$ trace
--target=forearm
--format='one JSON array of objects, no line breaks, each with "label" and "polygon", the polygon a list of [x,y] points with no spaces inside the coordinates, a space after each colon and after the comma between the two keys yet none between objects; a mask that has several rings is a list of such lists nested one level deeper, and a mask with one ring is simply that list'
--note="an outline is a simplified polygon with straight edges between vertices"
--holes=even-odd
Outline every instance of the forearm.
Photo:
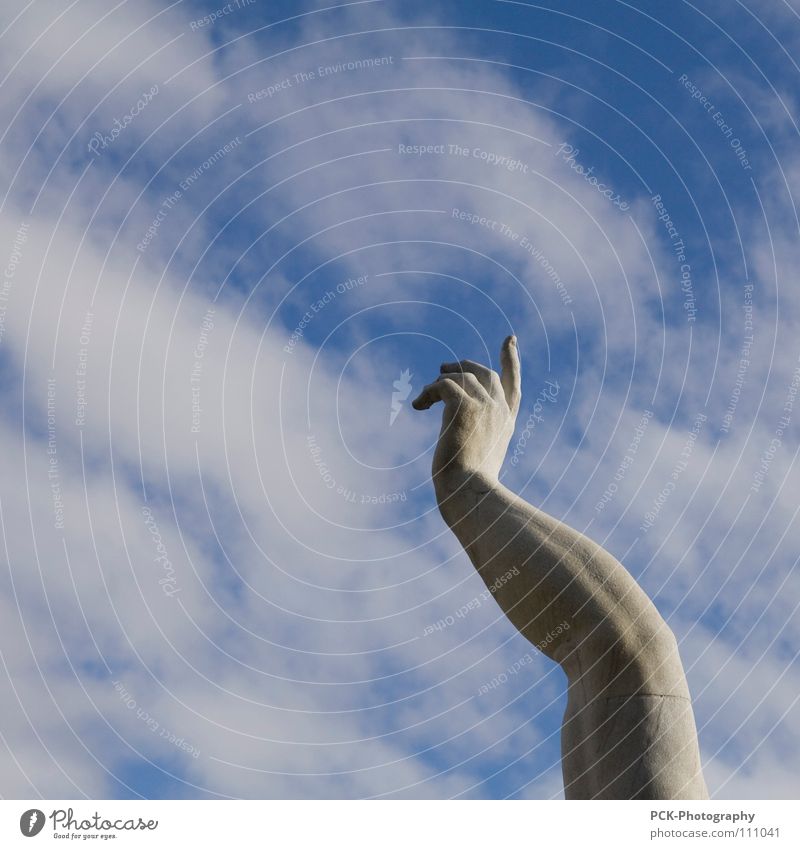
[{"label": "forearm", "polygon": [[441,514],[467,552],[476,569],[513,625],[531,642],[562,665],[572,682],[580,678],[598,692],[611,685],[614,692],[635,691],[650,687],[665,692],[684,693],[685,682],[673,636],[649,598],[615,558],[592,540],[524,501],[497,482],[473,476],[456,483],[438,481],[436,488]]}]

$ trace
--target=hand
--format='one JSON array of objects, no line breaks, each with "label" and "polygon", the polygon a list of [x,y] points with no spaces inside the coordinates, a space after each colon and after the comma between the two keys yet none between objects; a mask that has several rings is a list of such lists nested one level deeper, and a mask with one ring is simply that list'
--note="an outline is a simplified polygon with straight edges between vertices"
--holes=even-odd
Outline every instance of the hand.
[{"label": "hand", "polygon": [[433,461],[433,478],[438,497],[446,496],[475,478],[490,484],[496,483],[513,432],[521,398],[520,383],[520,366],[516,337],[510,335],[503,343],[500,354],[501,375],[483,365],[468,360],[442,365],[440,378],[424,387],[413,403],[414,410],[426,410],[439,401],[444,403],[442,426]]}]

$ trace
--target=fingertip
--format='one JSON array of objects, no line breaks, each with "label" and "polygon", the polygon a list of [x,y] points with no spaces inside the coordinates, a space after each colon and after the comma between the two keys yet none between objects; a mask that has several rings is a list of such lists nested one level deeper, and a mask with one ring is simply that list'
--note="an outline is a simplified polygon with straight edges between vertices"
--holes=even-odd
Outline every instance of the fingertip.
[{"label": "fingertip", "polygon": [[511,365],[518,361],[519,357],[519,352],[517,346],[517,341],[516,336],[510,335],[505,339],[501,349],[501,362]]}]

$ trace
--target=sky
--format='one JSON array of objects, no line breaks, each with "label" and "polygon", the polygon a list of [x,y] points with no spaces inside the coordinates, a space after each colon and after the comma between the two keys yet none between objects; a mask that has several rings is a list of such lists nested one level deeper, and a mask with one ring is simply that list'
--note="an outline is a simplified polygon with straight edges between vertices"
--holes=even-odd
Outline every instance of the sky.
[{"label": "sky", "polygon": [[446,361],[469,358],[497,367],[500,341],[515,332],[522,358],[522,405],[501,480],[525,499],[603,544],[638,578],[676,634],[691,689],[706,779],[713,798],[795,798],[800,740],[798,477],[800,362],[798,74],[800,6],[795,0],[476,2],[118,2],[34,0],[0,9],[0,368],[3,471],[0,477],[0,795],[6,798],[563,798],[559,740],[566,677],[507,622],[436,509],[429,471],[440,415],[412,411],[410,401]]}]

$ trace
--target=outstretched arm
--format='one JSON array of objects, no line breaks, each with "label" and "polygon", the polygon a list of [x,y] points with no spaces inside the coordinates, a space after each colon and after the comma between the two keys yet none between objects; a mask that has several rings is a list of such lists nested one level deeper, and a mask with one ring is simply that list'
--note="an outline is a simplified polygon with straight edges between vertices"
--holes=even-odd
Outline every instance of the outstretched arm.
[{"label": "outstretched arm", "polygon": [[[521,400],[519,356],[515,337],[510,336],[501,347],[501,375],[482,365],[468,360],[442,365],[439,378],[424,388],[412,406],[421,411],[441,401],[444,406],[441,430],[433,461],[433,481],[440,511],[507,617],[526,638],[563,667],[570,684],[568,716],[565,720],[564,756],[565,784],[569,773],[573,799],[601,795],[602,785],[611,783],[608,764],[598,772],[593,765],[603,759],[591,748],[601,727],[610,721],[605,711],[611,701],[642,697],[680,700],[680,738],[691,737],[690,764],[679,767],[697,785],[699,763],[685,677],[674,636],[646,594],[627,571],[613,556],[587,537],[519,498],[499,482],[499,472],[513,432]],[[630,797],[629,782],[654,782],[640,776],[609,792],[611,798]],[[701,775],[697,787],[684,798],[701,798],[705,791]],[[652,716],[636,734],[653,736]],[[674,798],[673,789],[666,797],[662,787],[654,798]]]},{"label": "outstretched arm", "polygon": [[[515,337],[508,337],[502,346],[500,375],[483,365],[468,361],[443,365],[439,379],[425,387],[412,406],[422,410],[441,400],[444,404],[442,427],[433,462],[433,479],[440,511],[506,615],[522,634],[563,666],[572,681],[580,671],[591,676],[595,686],[609,688],[612,692],[631,691],[631,676],[640,676],[643,663],[651,670],[652,686],[671,690],[683,680],[682,670],[675,682],[675,670],[655,668],[650,662],[652,653],[673,637],[650,600],[623,566],[609,553],[582,534],[521,499],[500,483],[498,478],[520,405],[520,364]],[[578,663],[590,644],[596,656],[612,651],[627,658],[628,664],[615,669],[615,680],[597,681],[597,671]]]}]

